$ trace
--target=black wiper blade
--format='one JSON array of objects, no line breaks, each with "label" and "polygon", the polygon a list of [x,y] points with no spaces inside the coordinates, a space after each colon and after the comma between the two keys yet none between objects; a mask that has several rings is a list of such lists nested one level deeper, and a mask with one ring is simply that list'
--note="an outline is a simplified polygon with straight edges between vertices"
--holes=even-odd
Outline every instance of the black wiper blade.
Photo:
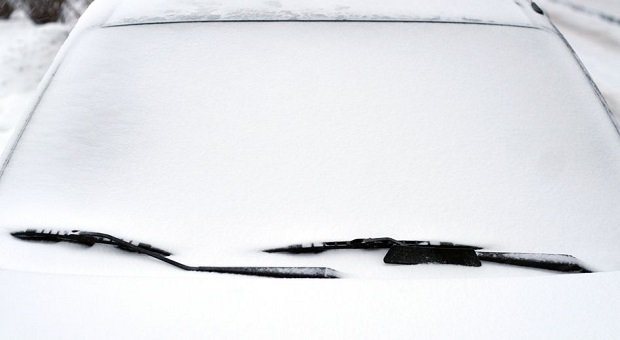
[{"label": "black wiper blade", "polygon": [[186,271],[208,272],[245,275],[278,278],[339,278],[338,272],[334,269],[323,267],[234,267],[212,266],[189,266],[166,257],[172,255],[170,252],[157,248],[145,243],[140,243],[132,241],[127,241],[108,234],[95,232],[74,230],[68,231],[37,229],[29,229],[24,231],[19,231],[11,233],[11,235],[22,240],[31,241],[56,242],[71,242],[91,246],[95,244],[104,244],[113,245],[120,249],[147,255]]},{"label": "black wiper blade", "polygon": [[[96,233],[86,231],[72,230],[71,231],[63,230],[27,229],[29,230],[14,232],[11,235],[20,239],[30,241],[37,241],[57,243],[62,241],[85,245],[90,247],[95,244],[108,244],[113,245],[122,250],[133,252],[138,252],[132,247],[128,247],[121,243],[113,241],[106,234]],[[126,240],[118,239],[126,243],[128,243],[143,250],[147,250],[165,256],[173,255],[170,252],[154,247],[149,244]]]},{"label": "black wiper blade", "polygon": [[263,252],[274,253],[280,253],[280,252],[296,254],[309,253],[320,253],[327,250],[344,249],[388,249],[394,246],[418,246],[441,247],[452,248],[483,249],[480,247],[468,245],[456,244],[449,242],[421,241],[413,240],[398,240],[388,237],[383,237],[379,238],[361,238],[348,241],[337,241],[290,245],[285,247],[267,249]]},{"label": "black wiper blade", "polygon": [[320,253],[327,250],[344,249],[378,249],[382,248],[389,249],[384,258],[384,262],[390,264],[410,265],[423,264],[451,264],[474,267],[480,267],[482,261],[569,273],[588,273],[593,272],[582,265],[580,260],[570,255],[560,254],[532,253],[497,252],[479,251],[482,247],[444,242],[396,240],[388,237],[381,238],[364,238],[347,241],[324,242],[292,245],[284,247],[263,250],[270,253],[313,254]]},{"label": "black wiper blade", "polygon": [[568,273],[590,273],[591,271],[581,264],[581,261],[571,255],[559,254],[535,253],[496,252],[478,251],[466,248],[444,247],[409,246],[392,246],[384,258],[384,263],[397,264],[425,264],[429,263],[438,264],[455,264],[459,265],[477,267],[481,266],[480,261],[493,262],[503,264],[556,271]]}]

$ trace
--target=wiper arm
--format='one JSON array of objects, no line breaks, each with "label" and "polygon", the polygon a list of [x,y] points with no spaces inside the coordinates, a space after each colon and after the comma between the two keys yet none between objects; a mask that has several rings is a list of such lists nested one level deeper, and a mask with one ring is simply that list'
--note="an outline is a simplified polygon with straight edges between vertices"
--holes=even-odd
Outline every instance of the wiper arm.
[{"label": "wiper arm", "polygon": [[120,249],[147,255],[174,266],[187,271],[207,272],[233,274],[279,278],[339,278],[338,272],[334,269],[323,267],[232,267],[210,266],[189,266],[166,257],[172,255],[170,252],[154,247],[148,244],[125,240],[103,233],[76,230],[68,231],[60,231],[27,229],[29,230],[14,232],[11,235],[22,240],[32,241],[55,242],[59,242],[63,241],[81,244],[89,246],[96,244],[104,244],[113,245]]},{"label": "wiper arm", "polygon": [[448,242],[421,241],[411,240],[398,240],[387,237],[379,238],[361,238],[348,241],[337,241],[290,245],[285,247],[267,249],[263,252],[274,253],[278,253],[282,252],[295,254],[310,253],[320,253],[327,250],[344,249],[389,249],[395,246],[423,246],[440,247],[453,248],[482,249],[481,247],[466,245],[456,244]]},{"label": "wiper arm", "polygon": [[382,248],[389,249],[384,258],[384,263],[395,264],[452,264],[477,267],[481,266],[481,261],[491,262],[570,273],[590,273],[591,271],[583,266],[579,260],[571,255],[557,254],[533,253],[495,252],[480,251],[481,247],[444,242],[396,240],[392,238],[384,237],[382,238],[364,238],[345,241],[324,242],[292,245],[284,247],[263,250],[270,253],[283,253],[300,254],[309,253],[316,254],[327,250],[346,249],[373,249]]}]

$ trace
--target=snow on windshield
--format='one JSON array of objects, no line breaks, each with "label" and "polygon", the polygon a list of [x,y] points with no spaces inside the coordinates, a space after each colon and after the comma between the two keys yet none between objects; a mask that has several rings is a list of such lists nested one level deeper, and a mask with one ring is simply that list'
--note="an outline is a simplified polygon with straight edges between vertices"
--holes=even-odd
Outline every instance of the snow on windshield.
[{"label": "snow on windshield", "polygon": [[[507,251],[568,253],[607,268],[619,268],[616,243],[620,218],[620,138],[576,62],[556,35],[544,30],[475,25],[376,23],[207,23],[108,28],[86,32],[67,53],[13,155],[2,179],[0,220],[4,228],[33,227],[96,230],[140,240],[174,251],[182,250],[184,259],[208,259],[212,265],[327,265],[324,258],[291,259],[258,253],[257,249],[302,242],[376,236],[453,241]],[[0,242],[23,258],[41,256],[49,250],[5,242]],[[1,258],[0,267],[12,267]]]},{"label": "snow on windshield", "polygon": [[117,6],[111,16],[107,21],[106,25],[146,22],[192,21],[203,20],[211,21],[244,20],[425,20],[487,22],[531,26],[530,20],[524,11],[532,12],[528,2],[487,0],[469,1],[440,0],[421,2],[403,0],[364,1],[348,0],[272,0],[259,1],[237,0],[215,1],[177,0],[173,2],[166,0],[129,0],[124,1],[113,1],[109,4]]}]

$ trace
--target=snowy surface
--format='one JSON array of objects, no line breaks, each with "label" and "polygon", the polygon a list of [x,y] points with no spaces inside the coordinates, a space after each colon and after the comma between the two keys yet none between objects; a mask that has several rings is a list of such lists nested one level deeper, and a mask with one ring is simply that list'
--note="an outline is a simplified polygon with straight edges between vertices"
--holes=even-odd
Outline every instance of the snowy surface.
[{"label": "snowy surface", "polygon": [[[220,260],[222,264],[231,264],[230,261],[239,261],[239,264],[249,264],[247,256],[250,255],[263,265],[275,256],[256,256],[256,249],[244,252],[242,243],[235,245],[237,253],[231,258],[214,250],[195,250],[209,246],[209,242],[187,239],[200,234],[204,239],[209,239],[208,235],[200,233],[201,225],[208,224],[210,219],[197,222],[196,216],[202,217],[205,211],[213,213],[213,217],[228,228],[224,233],[234,239],[264,244],[265,247],[280,246],[290,243],[343,239],[363,236],[390,236],[411,238],[412,231],[402,229],[404,222],[391,213],[410,203],[397,197],[387,197],[376,191],[372,194],[380,194],[370,202],[364,196],[356,196],[355,181],[361,174],[351,177],[333,177],[333,182],[312,187],[317,182],[293,183],[294,178],[284,179],[286,185],[311,190],[306,193],[316,204],[308,210],[308,218],[303,220],[303,226],[289,227],[286,220],[297,221],[295,214],[308,207],[302,208],[301,204],[297,204],[295,197],[282,196],[277,199],[285,203],[266,212],[268,216],[277,216],[277,227],[281,229],[277,236],[259,230],[244,233],[232,227],[242,227],[242,229],[261,224],[269,231],[268,224],[275,222],[267,219],[261,221],[259,216],[267,211],[260,209],[269,203],[255,194],[257,189],[272,193],[271,199],[284,192],[273,192],[274,187],[271,186],[278,175],[285,176],[291,169],[317,175],[351,159],[337,157],[346,154],[355,158],[355,145],[345,141],[346,134],[335,141],[342,144],[331,156],[321,155],[321,150],[329,146],[323,142],[313,146],[317,157],[317,164],[294,164],[285,159],[281,161],[276,173],[267,175],[272,176],[257,187],[248,186],[247,181],[256,179],[265,180],[253,174],[246,182],[240,182],[238,189],[247,195],[237,199],[234,205],[217,210],[219,202],[200,202],[203,205],[198,207],[195,201],[192,204],[185,204],[202,194],[198,191],[204,189],[206,184],[220,185],[219,180],[228,181],[229,184],[238,179],[233,177],[237,174],[225,173],[225,161],[255,160],[255,174],[259,172],[262,163],[266,167],[268,158],[262,158],[260,153],[239,154],[240,158],[230,160],[219,159],[220,170],[212,170],[212,177],[206,182],[190,182],[202,173],[192,173],[189,178],[182,178],[187,168],[184,163],[174,162],[177,155],[172,152],[174,145],[166,145],[166,143],[174,143],[178,135],[184,135],[181,139],[190,142],[198,140],[198,137],[179,132],[188,123],[183,121],[181,114],[196,111],[194,107],[188,110],[178,110],[183,107],[183,95],[187,95],[187,91],[195,91],[194,84],[183,78],[176,87],[162,89],[180,95],[171,102],[162,103],[155,101],[158,105],[150,104],[149,109],[169,109],[163,114],[145,118],[126,116],[119,120],[115,108],[122,103],[94,102],[89,104],[89,94],[103,90],[112,93],[115,89],[100,86],[115,76],[100,73],[93,74],[91,85],[81,83],[81,78],[74,78],[71,87],[63,89],[67,98],[76,94],[78,98],[72,98],[75,107],[85,108],[82,105],[92,105],[92,112],[65,112],[64,105],[58,106],[56,116],[52,113],[49,118],[57,121],[54,124],[44,127],[45,133],[36,137],[46,141],[31,151],[42,157],[31,159],[32,169],[38,167],[45,170],[37,171],[34,178],[31,173],[12,174],[21,179],[13,185],[11,202],[4,202],[12,210],[9,215],[17,219],[28,214],[31,208],[42,208],[43,213],[40,216],[31,216],[26,220],[17,221],[8,219],[5,225],[11,224],[11,229],[19,226],[22,223],[30,227],[32,223],[45,224],[45,227],[72,228],[79,224],[80,229],[95,229],[117,233],[119,235],[170,247],[173,251],[187,256],[184,258],[193,264],[214,264]],[[449,186],[453,184],[464,188],[465,190],[454,195],[439,191],[435,199],[445,199],[453,204],[448,208],[434,205],[433,200],[416,202],[422,205],[417,209],[424,210],[428,215],[417,216],[415,236],[418,238],[442,239],[447,241],[462,241],[463,243],[482,243],[481,245],[489,247],[500,246],[498,250],[568,252],[585,259],[591,259],[607,268],[618,268],[618,263],[609,260],[609,253],[603,249],[610,249],[612,243],[618,238],[609,237],[609,233],[591,235],[591,230],[583,229],[583,225],[590,225],[597,220],[598,228],[611,228],[612,223],[617,222],[617,182],[609,184],[613,179],[614,166],[617,175],[617,161],[611,154],[617,150],[603,150],[591,138],[607,138],[610,136],[590,136],[590,129],[585,125],[573,138],[560,145],[556,145],[547,162],[542,165],[548,170],[545,175],[554,175],[562,172],[566,179],[573,175],[583,179],[580,183],[572,183],[567,187],[559,183],[538,187],[536,190],[543,192],[543,195],[530,202],[524,194],[536,186],[536,178],[531,175],[533,168],[524,167],[517,163],[507,163],[516,167],[507,169],[505,178],[484,178],[484,171],[474,177],[478,179],[465,185],[457,183],[459,173],[452,171],[460,167],[459,171],[474,172],[474,165],[471,163],[473,152],[488,153],[483,161],[485,165],[492,164],[491,157],[499,152],[498,146],[485,145],[482,139],[475,142],[481,147],[478,151],[460,149],[455,136],[453,142],[430,150],[460,153],[460,160],[445,169],[441,160],[425,174],[422,174],[418,183],[420,190],[435,192],[438,182],[433,179],[437,173],[451,176],[451,180],[442,185]],[[0,38],[7,48],[1,50],[3,67],[0,71],[8,75],[2,78],[2,92],[0,96],[0,110],[5,140],[8,133],[13,128],[15,120],[22,116],[20,110],[30,107],[29,98],[32,98],[35,84],[70,27],[60,25],[31,26],[23,17],[15,17],[7,22],[0,21],[6,30],[0,30]],[[580,11],[559,2],[539,2],[571,42],[599,85],[616,113],[618,104],[618,25],[590,12]],[[580,245],[563,243],[568,237],[559,230],[567,227],[564,225],[550,230],[538,230],[542,220],[534,213],[535,216],[520,216],[520,221],[508,221],[504,218],[507,214],[505,208],[513,211],[523,208],[522,211],[532,211],[532,207],[542,208],[542,205],[547,204],[549,218],[566,214],[567,206],[572,206],[572,213],[563,216],[559,220],[570,220],[568,228],[574,228],[569,238],[586,240]],[[512,240],[502,240],[500,244],[493,230],[480,229],[480,235],[474,236],[464,230],[460,231],[448,228],[438,233],[429,233],[428,228],[436,228],[439,225],[447,226],[465,222],[489,226],[497,221],[499,224],[515,230],[517,225],[528,224],[530,230],[526,228],[509,234],[504,233],[502,238],[517,238]],[[492,183],[503,189],[511,174],[526,174],[526,182],[516,200],[512,195],[512,207],[506,204],[501,194],[495,192],[494,197],[483,198],[492,191],[478,185],[484,182],[490,188]],[[318,119],[321,118],[336,125],[323,131],[315,130],[315,137],[320,137],[322,133],[325,137],[333,137],[342,132],[341,117],[317,116],[315,121],[286,122],[287,128],[297,127],[298,130],[285,131],[284,137],[293,137],[304,124],[313,124],[316,129],[324,128]],[[138,134],[121,142],[126,144],[104,145],[97,141],[100,133],[114,133],[111,138],[145,121],[153,123],[154,129],[146,134]],[[95,57],[99,48],[108,48],[106,52],[117,51],[110,60],[99,61],[102,70],[114,66],[114,58],[127,59],[123,52],[137,49],[129,39],[120,45],[114,45],[114,39],[107,41],[108,45],[96,46],[81,53],[92,54]],[[126,165],[135,167],[131,171],[106,164],[106,171],[112,171],[93,181],[92,177],[77,175],[78,170],[87,168],[93,174],[102,174],[104,171],[101,165],[111,160],[111,158],[95,160],[98,151],[107,157],[123,156],[117,160],[127,162]],[[40,246],[38,251],[33,251],[32,245],[17,246],[21,248],[15,252],[32,264],[38,258],[50,255],[48,246]],[[350,203],[350,215],[356,214],[360,218],[355,220],[355,229],[344,224],[351,223],[344,215],[338,226],[338,220],[329,223],[323,223],[334,216],[336,209],[342,208],[342,200]],[[401,165],[401,168],[390,169],[387,162],[385,165],[366,167],[364,171],[374,171],[376,175],[401,175],[412,169],[411,165]],[[384,143],[384,135],[370,133],[363,145],[369,150],[387,149],[397,144]],[[260,145],[251,145],[252,128],[260,122],[247,120],[236,133],[246,133],[248,150],[259,150]],[[80,145],[59,145],[56,136],[80,130]],[[584,202],[572,195],[570,190],[581,190],[578,187],[594,184],[597,189],[591,192],[592,201]],[[187,225],[187,221],[194,219],[189,235],[172,237],[178,240],[171,240],[167,232],[171,230],[170,226]],[[153,188],[156,181],[154,177],[142,176],[153,169],[146,166],[155,162],[162,166],[157,170],[167,182],[157,182],[160,190],[148,189],[149,186]],[[548,243],[521,242],[538,232],[560,242],[551,246]],[[385,109],[360,97],[359,113],[371,118],[369,109]],[[140,147],[158,145],[164,152],[151,154],[148,159],[139,159]],[[331,98],[321,88],[311,88],[316,97],[322,99],[309,103],[311,109],[319,108],[322,100]],[[370,263],[374,264],[383,255],[366,256],[353,266],[365,271]],[[301,262],[297,259],[289,261],[289,265],[300,265],[303,262],[308,265],[325,265],[325,257],[319,259],[303,258]],[[350,256],[332,255],[333,266],[340,269],[339,265],[350,263]],[[56,247],[55,253],[59,260],[68,254],[75,255],[73,247]],[[377,152],[373,160],[381,162],[393,161],[397,151],[381,155]],[[149,233],[136,233],[128,230],[135,228],[135,221],[149,225]],[[71,166],[72,169],[50,167],[46,163],[59,158],[67,160],[60,167]],[[408,185],[403,186],[395,182],[392,188],[393,192],[406,196]],[[83,194],[94,186],[108,188],[94,197]],[[63,124],[65,118],[77,117],[78,114],[92,117],[82,122],[79,119],[70,124]],[[142,53],[161,51],[167,47],[151,43]],[[528,150],[521,150],[516,154],[531,160],[545,152],[528,154]],[[92,258],[86,258],[84,264],[94,260],[102,252],[108,253],[108,250],[92,248],[91,253],[94,254]],[[61,180],[69,190],[51,186],[48,179]],[[180,218],[171,219],[167,211],[176,209],[186,214]],[[136,78],[143,83],[131,83],[128,86],[144,85],[137,88],[147,88],[150,85],[148,78]],[[390,84],[375,92],[387,96],[396,95],[399,92],[389,93]],[[459,116],[449,126],[454,132],[466,127],[460,126]],[[322,193],[336,193],[334,198],[320,203]],[[347,133],[354,131],[368,131],[369,126],[352,126]],[[169,70],[169,77],[174,77],[176,71],[183,70],[183,65],[178,65]],[[120,262],[126,258],[110,250],[108,255]],[[62,271],[66,269],[56,268],[43,269],[35,264],[31,270]],[[132,143],[131,154],[123,155],[122,147]],[[257,70],[272,62],[261,64],[256,61],[245,66],[254,66]],[[591,253],[593,243],[601,241],[602,249]],[[184,190],[179,197],[175,183],[184,183]],[[603,175],[603,180],[583,177],[590,171],[591,175]],[[242,110],[239,103],[231,99],[227,105]],[[605,6],[603,2],[597,2],[597,10],[613,8],[613,6]],[[454,270],[458,275],[468,275],[467,269],[460,268]],[[171,54],[163,61],[180,60],[179,56]],[[230,93],[224,93],[224,87],[215,92],[229,99]],[[29,53],[27,59],[22,56],[23,50],[36,50],[37,53]],[[139,68],[124,71],[148,73],[148,70]],[[241,215],[236,219],[224,216],[226,212]],[[38,191],[49,194],[48,198],[35,197]],[[278,257],[273,264],[280,265],[288,260]],[[230,74],[241,74],[240,70],[222,69]],[[485,204],[490,207],[491,218],[486,208],[484,212],[478,209]],[[578,168],[587,165],[581,162],[594,160],[594,163],[589,162],[591,169]],[[74,222],[70,227],[60,221],[66,221],[67,216]],[[535,97],[541,89],[533,88],[530,93]],[[454,89],[473,92],[464,85]],[[163,140],[156,135],[170,135],[172,138]],[[386,234],[384,225],[395,226]],[[576,107],[570,99],[567,99],[566,106]],[[530,136],[533,139],[545,140],[545,136]],[[32,71],[16,76],[20,69]],[[137,186],[143,189],[137,193],[130,190]],[[407,137],[402,133],[396,137],[407,141]],[[161,267],[156,263],[151,269],[155,272]],[[266,94],[264,88],[252,95]],[[157,98],[157,94],[147,93],[148,98]],[[54,124],[64,125],[61,129],[53,129]],[[424,133],[438,132],[439,126]],[[277,77],[277,72],[262,80],[270,81],[269,77]],[[529,116],[530,122],[543,118]],[[517,75],[507,75],[506,79],[519,78]],[[426,268],[423,271],[435,272],[436,268]],[[201,50],[204,56],[209,56],[209,50]],[[602,167],[616,164],[600,173]],[[547,58],[543,49],[536,52]],[[394,125],[379,125],[393,130]],[[75,207],[70,212],[66,210],[67,205]],[[464,220],[460,214],[472,214]],[[290,150],[300,146],[295,144],[289,145]],[[262,47],[256,50],[268,52],[268,49]],[[295,84],[299,89],[309,85]],[[551,121],[538,121],[543,126]],[[129,209],[129,204],[137,204],[137,207]],[[133,267],[124,269],[128,273],[133,271]],[[346,68],[331,71],[346,72]],[[226,136],[219,136],[220,141],[225,141]],[[227,125],[227,121],[224,118],[219,122]],[[515,121],[517,130],[520,123],[528,123]],[[607,239],[598,239],[598,236],[607,236]],[[322,79],[325,83],[330,83],[330,79]],[[356,159],[370,164],[369,160]],[[540,69],[551,65],[539,65]],[[345,88],[337,91],[353,91]],[[213,89],[200,93],[212,93]],[[202,119],[195,113],[194,119]],[[152,65],[165,70],[164,66]],[[363,58],[360,62],[371,62]],[[448,116],[454,112],[443,112]],[[237,55],[244,55],[240,49]],[[559,155],[553,152],[563,150]],[[8,208],[3,209],[3,217]],[[83,160],[76,164],[75,159]],[[467,196],[468,193],[475,193],[473,196]],[[70,78],[72,70],[67,71]],[[422,179],[431,179],[423,183]],[[253,207],[248,213],[247,207]],[[88,129],[83,128],[87,125],[91,127]],[[111,128],[99,129],[102,126]],[[160,196],[166,197],[163,202]],[[580,26],[579,22],[587,22]],[[379,140],[383,142],[371,144]],[[322,165],[329,164],[325,169]],[[609,185],[605,190],[602,186]],[[53,199],[52,203],[45,200]],[[507,249],[504,246],[509,246],[513,248]],[[515,136],[509,133],[507,137]],[[534,44],[536,40],[528,42]],[[479,117],[478,119],[493,117]],[[511,246],[518,245],[518,249]],[[202,259],[209,259],[209,263]]]},{"label": "snowy surface", "polygon": [[[484,264],[482,268],[464,268],[455,266],[400,267],[400,276],[415,280],[264,280],[217,274],[185,273],[140,255],[126,254],[102,245],[85,250],[81,245],[20,243],[5,237],[20,224],[0,218],[0,328],[5,338],[224,338],[291,339],[341,338],[433,338],[434,339],[616,339],[620,329],[619,272],[542,276],[545,271],[509,269],[497,264]],[[160,114],[132,116],[115,108],[126,103],[133,92],[122,95],[121,102],[87,103],[92,93],[122,91],[132,84],[123,84],[119,89],[94,84],[115,77],[106,72],[89,73],[94,79],[63,90],[71,97],[69,109],[49,114],[48,121],[58,119],[37,139],[52,142],[34,146],[18,162],[41,166],[11,175],[23,182],[15,182],[7,187],[14,200],[3,198],[0,214],[46,225],[45,227],[96,229],[147,242],[175,252],[174,258],[191,264],[329,265],[358,277],[394,277],[395,266],[384,266],[381,261],[385,251],[355,251],[289,258],[286,255],[260,254],[259,247],[282,246],[289,243],[388,235],[384,229],[374,234],[375,226],[395,226],[394,210],[402,206],[407,186],[391,185],[398,197],[379,197],[387,202],[379,207],[386,214],[368,219],[378,208],[357,211],[358,229],[332,223],[315,231],[280,223],[297,212],[293,194],[279,208],[262,209],[267,203],[255,195],[257,185],[242,188],[245,194],[224,210],[221,203],[196,205],[192,200],[202,188],[206,193],[224,185],[210,176],[211,188],[181,177],[185,164],[173,162],[180,156],[169,152],[153,155],[149,162],[163,164],[155,171],[166,176],[158,183],[148,176],[132,182],[131,177],[139,173],[152,173],[142,162],[141,150],[156,146],[165,151],[180,140],[189,141],[199,139],[177,130],[202,120],[197,108],[187,108],[184,90],[196,91],[187,84],[165,89],[171,93],[181,95],[170,102],[148,108]],[[555,178],[538,187],[531,169],[515,162],[509,174],[526,174],[521,193],[538,188],[541,196],[530,197],[504,195],[509,180],[501,184],[490,207],[467,221],[496,218],[500,228],[514,223],[514,233],[490,231],[488,236],[462,233],[441,237],[449,241],[483,242],[482,246],[504,251],[567,251],[589,262],[608,265],[601,269],[617,269],[618,182],[607,187],[611,178],[617,179],[617,163],[603,161],[610,151],[592,140],[609,136],[588,132],[592,122],[578,129],[566,145],[554,145],[554,149],[565,151],[564,164],[561,155],[551,154],[543,164]],[[67,34],[69,26],[33,26],[19,17],[0,22],[0,136],[5,140],[17,121],[31,105],[35,87],[60,42]],[[620,102],[618,24],[600,18],[593,10],[620,17],[616,0],[579,1],[588,11],[576,10],[558,1],[540,0],[542,6],[572,43],[617,114]],[[325,169],[306,161],[296,166],[296,159],[283,159],[266,175],[273,181],[278,175],[313,196],[314,209],[301,221],[306,226],[316,225],[317,217],[336,217],[339,206],[363,203],[365,198],[342,190],[338,195],[349,202],[320,201],[321,194],[343,188],[343,182],[314,188],[289,181],[301,172],[319,177]],[[266,144],[248,145],[253,136],[250,115],[242,129],[206,136],[224,146],[236,143],[229,137],[244,134],[238,144],[245,144],[249,151],[235,154],[235,159],[216,158],[216,169],[235,161],[256,160],[249,172],[256,173],[266,164],[260,151]],[[516,223],[539,222],[547,218],[568,223],[569,233],[559,235],[558,242],[521,244],[521,234],[555,240],[558,229],[517,230]],[[112,38],[94,50],[109,47],[110,60],[96,59],[96,68],[122,58],[143,45],[134,46],[129,34],[127,43],[116,47]],[[480,187],[476,196],[458,202],[466,192],[447,199],[454,204],[435,212],[445,215],[479,209],[474,202],[486,193]],[[374,164],[364,170],[380,175],[407,171],[406,163],[393,170],[388,167],[398,150],[387,152],[380,159],[387,164]],[[180,60],[173,53],[162,69],[169,78],[198,57]],[[436,224],[418,222],[416,229],[401,233],[397,227],[388,236],[421,238]],[[474,171],[474,166],[463,161],[477,150],[464,150],[453,138],[465,173]],[[331,137],[345,127],[336,117],[322,117],[335,124],[316,136]],[[338,165],[338,149],[332,149],[331,156],[317,155],[316,164]],[[402,131],[391,122],[376,121],[379,133],[369,134],[365,142],[380,137],[386,127]],[[204,233],[214,219],[227,220],[227,231]],[[532,159],[539,151],[520,144],[513,155]],[[549,208],[543,213],[525,209],[519,214],[502,214],[521,205]],[[63,135],[78,132],[80,141],[74,145],[59,142]],[[123,132],[146,122],[154,131],[126,134]],[[484,134],[477,134],[474,142],[482,151],[493,151],[495,145],[481,145]],[[216,244],[211,240],[224,235],[238,241],[235,245]],[[562,133],[552,130],[550,136],[527,135],[528,141],[553,139]],[[580,185],[593,195],[579,198],[568,192]],[[205,63],[213,61],[212,51],[196,45]],[[561,186],[562,176],[579,175],[579,183]],[[559,129],[576,122],[572,107],[563,114],[570,119],[557,127]],[[141,187],[139,202],[121,186]],[[220,180],[232,184],[239,173],[220,173]],[[109,134],[115,145],[107,145],[95,137],[101,133]],[[152,85],[145,77],[133,84],[142,91]],[[244,215],[247,202],[256,201],[255,215]],[[196,227],[196,216],[211,214],[212,219]],[[317,85],[311,97],[324,99],[326,93]],[[498,178],[484,179],[485,167],[475,178],[479,181],[497,182]],[[101,175],[95,183],[77,169]],[[84,117],[84,120],[63,124],[62,117]],[[342,151],[350,151],[354,143],[341,139]],[[165,46],[151,46],[140,54],[165,50]],[[88,196],[83,191],[98,186],[98,197]],[[372,118],[372,107],[360,110],[361,117]],[[346,177],[344,185],[354,189],[360,183]],[[174,219],[165,218],[172,210],[187,213]],[[99,166],[117,157],[118,163],[102,170]],[[185,190],[175,191],[172,184],[186,181]],[[221,115],[215,122],[221,127],[231,122]],[[148,74],[142,67],[128,70],[131,74]],[[216,92],[227,98],[232,96],[225,86]],[[447,124],[451,131],[459,131],[458,120]],[[381,96],[395,95],[388,83]],[[49,181],[64,180],[67,191]],[[197,95],[203,102],[212,92],[204,91]],[[476,277],[477,279],[444,280],[445,277]],[[513,119],[516,131],[527,122]],[[136,217],[133,207],[150,212]],[[603,235],[600,233],[602,225],[615,229]],[[579,161],[592,156],[591,168]],[[439,216],[438,223],[447,223],[451,216]],[[470,190],[474,184],[451,183]],[[92,111],[75,112],[75,107],[92,108]],[[186,148],[181,152],[196,155],[196,149]],[[545,119],[527,114],[529,122]],[[232,100],[229,108],[245,109]],[[284,131],[292,139],[299,130]],[[321,100],[313,103],[310,109],[321,108]],[[191,221],[191,235],[182,233]],[[264,69],[265,63],[254,62],[256,69]],[[65,204],[73,204],[77,209],[68,212]],[[299,173],[284,173],[285,165]],[[213,112],[203,108],[202,115],[213,116]],[[72,70],[63,71],[63,77],[72,77]],[[605,172],[615,165],[616,176]],[[263,232],[255,227],[272,223]],[[362,131],[370,128],[363,125],[351,127]],[[89,51],[83,46],[79,55],[85,56]],[[183,121],[189,111],[195,119]],[[374,153],[380,147],[372,144],[369,150]],[[282,194],[276,190],[268,199]],[[411,138],[398,133],[394,138]],[[123,146],[132,145],[127,155]],[[0,183],[0,192],[5,190],[5,182]],[[224,69],[234,75],[242,72]],[[232,59],[243,60],[243,53]]]},{"label": "snowy surface", "polygon": [[545,277],[476,279],[472,280],[260,280],[232,280],[225,276],[181,278],[68,276],[0,271],[0,280],[7,289],[0,290],[0,300],[7,306],[0,320],[3,335],[10,339],[83,339],[86,333],[89,339],[135,338],[140,339],[446,339],[615,339],[620,332],[617,317],[620,313],[619,272],[582,275],[560,275]]},{"label": "snowy surface", "polygon": [[71,27],[60,24],[49,24],[41,26],[34,25],[23,13],[18,11],[13,14],[11,20],[0,20],[0,146],[3,148],[20,117],[30,108],[35,89],[48,68],[61,45],[69,33]]},{"label": "snowy surface", "polygon": [[[15,124],[31,106],[37,85],[72,26],[68,25],[50,24],[40,26],[34,25],[18,10],[10,20],[0,20],[0,148],[4,146],[13,132]],[[570,42],[601,90],[614,113],[620,118],[620,25],[616,19],[620,18],[620,3],[613,0],[566,1],[562,0],[539,0],[538,2]],[[108,12],[99,11],[101,16],[98,21],[102,23],[109,19],[112,9]],[[116,1],[105,1],[109,3],[98,6],[109,7]],[[170,1],[160,2],[160,9]],[[427,5],[431,5],[435,2],[423,2]],[[143,13],[137,17],[146,17]],[[192,2],[185,2],[186,6]]]},{"label": "snowy surface", "polygon": [[[28,126],[4,174],[0,195],[0,220],[5,230],[38,226],[100,231],[148,242],[178,254],[177,259],[194,264],[229,265],[328,266],[361,277],[413,277],[425,271],[432,275],[488,275],[488,269],[426,267],[414,270],[383,265],[377,252],[348,252],[299,257],[260,253],[259,249],[301,242],[383,236],[452,241],[506,251],[569,253],[601,269],[620,269],[617,253],[620,189],[620,138],[575,61],[555,34],[544,30],[497,26],[383,23],[212,23],[122,27],[85,32],[67,55]],[[16,241],[5,234],[0,244],[24,261],[0,260],[0,267],[44,271],[74,270],[73,265],[96,260],[99,250],[90,251],[70,266],[59,259],[76,250],[72,245],[34,245]],[[137,271],[120,255],[99,260],[114,272]],[[86,264],[77,270],[92,274],[109,270]],[[137,272],[149,272],[156,267],[145,266]]]},{"label": "snowy surface", "polygon": [[[531,25],[528,15],[519,7],[525,7],[526,1],[516,1],[479,0],[471,1],[445,0],[412,2],[407,0],[364,1],[347,0],[276,0],[256,1],[238,0],[216,1],[180,0],[173,2],[165,0],[132,0],[119,2],[119,6],[113,12],[111,17],[106,21],[106,25],[132,23],[206,20],[211,21],[248,20],[421,20],[482,22],[521,25]],[[530,7],[527,11],[533,13]]]},{"label": "snowy surface", "polygon": [[565,36],[575,50],[595,81],[616,116],[620,118],[620,2],[611,0],[567,1],[561,0],[544,0],[539,2],[546,11],[558,28]]}]

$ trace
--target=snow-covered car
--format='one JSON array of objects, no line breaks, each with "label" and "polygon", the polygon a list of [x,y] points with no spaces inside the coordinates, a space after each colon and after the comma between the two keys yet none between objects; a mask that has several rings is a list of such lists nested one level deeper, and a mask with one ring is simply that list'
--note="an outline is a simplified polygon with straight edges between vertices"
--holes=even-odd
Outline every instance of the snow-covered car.
[{"label": "snow-covered car", "polygon": [[539,6],[527,0],[356,1],[352,0],[294,1],[96,0],[80,20],[42,82],[37,102],[4,153],[0,181],[0,279],[2,283],[0,329],[3,338],[414,338],[613,338],[620,334],[620,283],[620,127],[576,55]]}]

